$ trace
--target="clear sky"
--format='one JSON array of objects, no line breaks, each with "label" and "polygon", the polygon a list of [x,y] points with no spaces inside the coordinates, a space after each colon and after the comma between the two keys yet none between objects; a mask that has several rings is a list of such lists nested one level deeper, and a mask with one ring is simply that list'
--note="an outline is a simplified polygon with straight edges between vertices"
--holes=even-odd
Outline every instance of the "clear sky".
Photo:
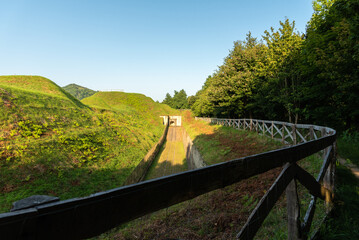
[{"label": "clear sky", "polygon": [[279,21],[284,21],[286,17],[290,20],[294,20],[298,31],[305,32],[305,27],[312,14],[311,0],[205,0],[149,0],[145,1],[127,0],[63,0],[59,1],[39,0],[0,0],[0,75],[38,75],[46,77],[61,86],[74,83],[96,90],[122,89],[126,92],[142,93],[156,100],[162,101],[168,91],[172,96],[174,90],[184,89],[188,95],[194,95],[202,86],[207,76],[212,74],[223,61],[236,40],[244,40],[247,33],[251,31],[253,36],[260,38],[271,26],[278,29]]}]

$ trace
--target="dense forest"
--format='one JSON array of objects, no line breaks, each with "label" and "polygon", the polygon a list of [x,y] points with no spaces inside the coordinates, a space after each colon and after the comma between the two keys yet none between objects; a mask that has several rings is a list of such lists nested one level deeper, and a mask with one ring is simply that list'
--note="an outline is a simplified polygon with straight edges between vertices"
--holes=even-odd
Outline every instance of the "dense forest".
[{"label": "dense forest", "polygon": [[251,117],[261,119],[272,119],[303,123],[307,122],[335,127],[339,130],[348,129],[359,129],[359,0],[315,0],[313,4],[314,12],[308,24],[305,35],[295,30],[295,22],[288,19],[280,23],[278,31],[272,28],[264,33],[260,41],[249,33],[244,41],[236,41],[228,56],[224,59],[224,63],[210,76],[206,80],[203,86],[191,100],[191,108],[197,116],[223,117],[236,118]]}]

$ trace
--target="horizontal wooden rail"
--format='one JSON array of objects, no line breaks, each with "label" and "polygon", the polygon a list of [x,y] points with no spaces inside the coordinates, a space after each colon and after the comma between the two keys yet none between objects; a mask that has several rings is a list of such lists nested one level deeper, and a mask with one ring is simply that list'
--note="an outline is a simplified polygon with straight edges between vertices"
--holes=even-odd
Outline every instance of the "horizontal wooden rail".
[{"label": "horizontal wooden rail", "polygon": [[261,226],[263,222],[271,210],[290,182],[293,178],[295,173],[293,165],[287,164],[277,178],[275,182],[271,187],[266,193],[260,201],[249,217],[246,223],[241,230],[237,236],[237,238],[246,239],[252,239],[255,235]]},{"label": "horizontal wooden rail", "polygon": [[18,211],[0,214],[0,236],[4,236],[4,239],[81,239],[96,236],[118,225],[147,214],[173,205],[193,198],[200,195],[232,184],[277,167],[281,167],[286,163],[294,163],[323,149],[333,144],[337,135],[333,129],[330,135],[288,147],[209,166],[202,168],[139,183],[122,187],[99,193],[83,198],[77,198],[43,205]]},{"label": "horizontal wooden rail", "polygon": [[294,124],[285,122],[277,121],[262,120],[252,119],[232,119],[210,118],[203,118],[195,117],[198,119],[206,121],[215,124],[226,126],[234,127],[239,129],[255,131],[259,133],[259,134],[268,135],[272,138],[276,139],[288,144],[296,144],[302,142],[306,142],[315,139],[317,139],[325,134],[327,135],[336,132],[332,129],[327,127],[305,124]]},{"label": "horizontal wooden rail", "polygon": [[[252,239],[260,227],[266,217],[286,187],[287,188],[288,218],[288,239],[307,239],[310,227],[313,219],[316,206],[316,199],[320,198],[324,200],[328,203],[332,200],[333,196],[335,161],[335,142],[330,146],[324,149],[323,164],[316,179],[303,169],[294,163],[290,164],[288,163],[272,186],[258,204],[237,236],[237,238],[244,239]],[[284,143],[290,144],[296,144],[298,140],[303,143],[316,139],[320,136],[322,138],[328,135],[335,135],[335,130],[330,128],[311,125],[284,123],[286,122],[245,119],[234,119],[202,118],[196,118],[212,123],[244,129],[248,128],[252,131],[256,131],[275,139],[280,140]],[[302,185],[307,188],[312,195],[312,200],[311,200],[302,224],[300,220],[300,206],[297,193],[295,180],[299,180]],[[275,137],[279,135],[281,139]]]}]

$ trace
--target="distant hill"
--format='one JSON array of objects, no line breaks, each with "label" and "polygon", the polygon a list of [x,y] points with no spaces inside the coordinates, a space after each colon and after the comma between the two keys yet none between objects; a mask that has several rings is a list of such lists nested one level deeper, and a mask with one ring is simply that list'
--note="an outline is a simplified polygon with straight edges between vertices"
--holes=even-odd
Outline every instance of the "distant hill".
[{"label": "distant hill", "polygon": [[85,98],[89,97],[96,93],[96,91],[90,89],[82,86],[80,86],[76,84],[70,84],[62,88],[79,100],[81,100]]},{"label": "distant hill", "polygon": [[134,93],[129,93],[110,91],[112,92],[99,92],[89,97],[82,100],[83,103],[91,107],[95,112],[102,112],[103,116],[107,112],[113,114],[113,119],[112,124],[123,128],[129,124],[132,126],[132,130],[129,132],[129,136],[135,133],[139,135],[136,139],[140,139],[148,134],[151,139],[151,134],[161,134],[161,128],[158,128],[158,124],[161,122],[159,116],[165,113],[170,114],[176,112],[176,111],[165,104],[157,103],[150,98],[142,94]]},{"label": "distant hill", "polygon": [[85,196],[97,192],[121,186],[129,175],[150,149],[159,139],[164,129],[160,115],[171,114],[174,110],[166,105],[157,103],[150,98],[140,94],[134,94],[111,92],[99,92],[81,102],[50,80],[39,76],[0,76],[0,205],[0,212],[9,211],[12,202],[37,194],[57,196],[63,199]]}]

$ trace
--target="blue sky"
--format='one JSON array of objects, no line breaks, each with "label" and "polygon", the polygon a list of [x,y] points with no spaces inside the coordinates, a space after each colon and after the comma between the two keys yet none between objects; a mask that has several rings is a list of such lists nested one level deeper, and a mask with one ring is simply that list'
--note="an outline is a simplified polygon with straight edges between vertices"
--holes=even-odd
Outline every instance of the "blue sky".
[{"label": "blue sky", "polygon": [[200,89],[208,75],[212,74],[223,61],[236,40],[244,40],[247,33],[251,31],[253,36],[260,38],[264,31],[271,27],[278,28],[280,21],[284,21],[286,17],[295,21],[297,30],[305,33],[305,27],[312,14],[311,0],[275,0],[231,1],[227,0],[205,1],[196,0],[168,1],[77,0],[47,1],[31,0],[11,0],[6,1],[0,0],[0,75],[38,75],[46,77],[61,86],[74,83],[96,90],[122,89],[126,92],[142,93],[156,100],[162,101],[168,91],[172,96],[174,90],[185,89],[188,95],[193,95]]}]

